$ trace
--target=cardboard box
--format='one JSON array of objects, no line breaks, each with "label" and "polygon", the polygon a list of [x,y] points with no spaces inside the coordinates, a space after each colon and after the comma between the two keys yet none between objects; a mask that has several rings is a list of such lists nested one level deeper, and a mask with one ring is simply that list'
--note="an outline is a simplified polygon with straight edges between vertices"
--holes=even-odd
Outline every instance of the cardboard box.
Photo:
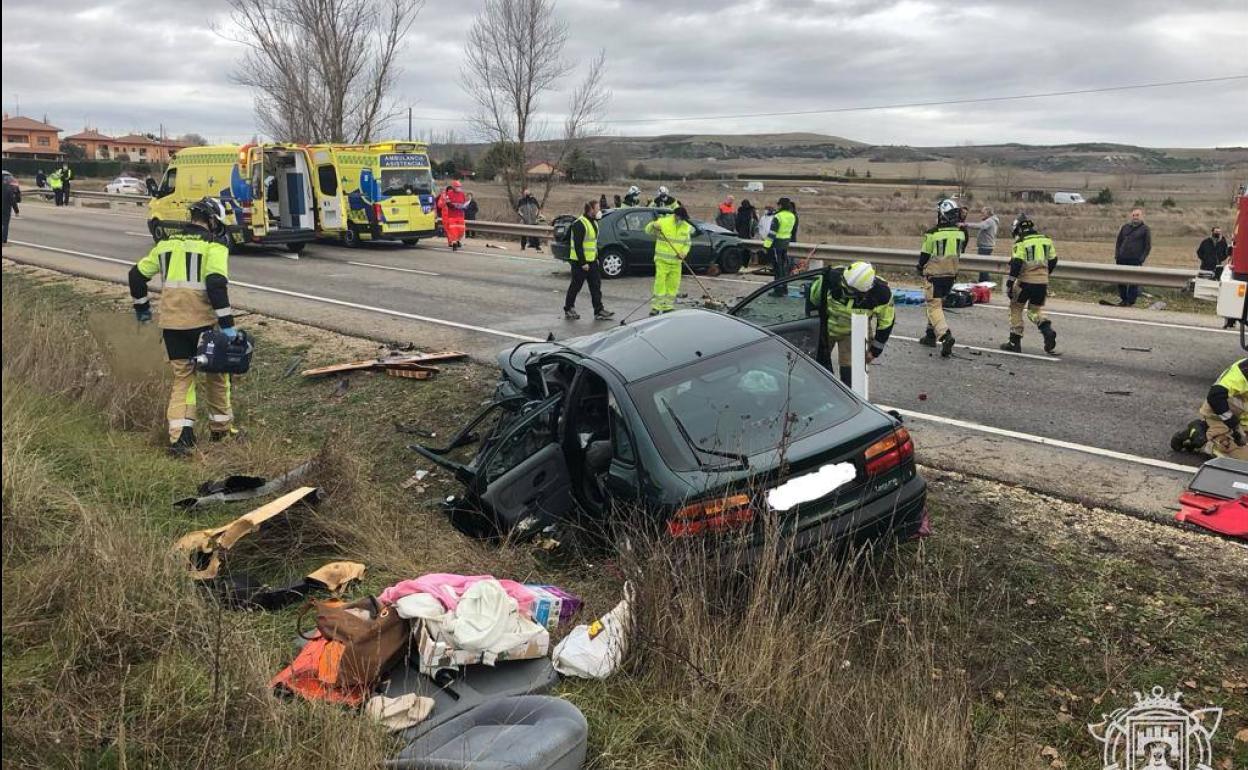
[{"label": "cardboard box", "polygon": [[535,596],[532,611],[532,619],[549,631],[554,631],[560,625],[571,621],[583,605],[581,599],[555,586],[534,584],[524,584]]},{"label": "cardboard box", "polygon": [[440,669],[451,669],[478,663],[494,665],[500,661],[530,659],[548,656],[550,636],[544,627],[527,643],[497,654],[470,650],[455,649],[433,621],[413,622],[414,643],[419,652],[419,671],[432,677]]}]

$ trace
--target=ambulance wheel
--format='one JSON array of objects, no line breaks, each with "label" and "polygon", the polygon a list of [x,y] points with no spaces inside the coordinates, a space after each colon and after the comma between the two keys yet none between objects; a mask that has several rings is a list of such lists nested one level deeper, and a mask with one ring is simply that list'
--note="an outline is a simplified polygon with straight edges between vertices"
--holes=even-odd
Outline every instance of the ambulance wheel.
[{"label": "ambulance wheel", "polygon": [[403,239],[402,242],[405,246],[412,247],[416,247],[418,244],[420,239],[416,238],[410,238],[408,239]]},{"label": "ambulance wheel", "polygon": [[149,221],[149,230],[152,236],[154,242],[159,242],[165,238],[165,232],[158,219],[153,219]]},{"label": "ambulance wheel", "polygon": [[307,244],[304,242],[300,242],[296,243],[288,243],[284,245],[287,251],[296,255],[300,255],[304,250]]},{"label": "ambulance wheel", "polygon": [[352,248],[358,248],[361,244],[361,243],[358,233],[352,228],[348,227],[343,233],[343,241],[346,246]]}]

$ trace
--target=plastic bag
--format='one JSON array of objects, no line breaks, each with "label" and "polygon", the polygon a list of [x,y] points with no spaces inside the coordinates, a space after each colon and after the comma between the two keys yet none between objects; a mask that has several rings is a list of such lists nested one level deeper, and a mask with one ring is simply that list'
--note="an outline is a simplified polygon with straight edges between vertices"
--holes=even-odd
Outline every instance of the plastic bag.
[{"label": "plastic bag", "polygon": [[609,612],[589,625],[579,625],[557,645],[552,655],[553,666],[561,675],[604,680],[617,670],[627,651],[628,638],[631,622],[632,586],[626,582],[624,586],[624,598]]}]

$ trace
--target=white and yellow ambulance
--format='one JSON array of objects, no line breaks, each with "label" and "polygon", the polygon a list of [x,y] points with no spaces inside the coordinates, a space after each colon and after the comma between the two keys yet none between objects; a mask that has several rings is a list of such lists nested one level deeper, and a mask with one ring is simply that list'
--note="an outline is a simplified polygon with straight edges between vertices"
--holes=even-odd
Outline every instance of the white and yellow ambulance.
[{"label": "white and yellow ambulance", "polygon": [[387,141],[360,145],[328,144],[311,145],[307,148],[315,169],[319,235],[338,239],[354,247],[365,241],[396,240],[413,246],[421,239],[435,234],[435,194],[427,146],[418,142]]}]

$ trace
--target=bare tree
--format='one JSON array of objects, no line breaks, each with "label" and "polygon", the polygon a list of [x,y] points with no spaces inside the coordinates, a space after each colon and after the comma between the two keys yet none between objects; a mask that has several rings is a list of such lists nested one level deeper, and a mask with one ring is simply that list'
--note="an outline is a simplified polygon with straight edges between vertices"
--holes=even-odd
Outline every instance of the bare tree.
[{"label": "bare tree", "polygon": [[1015,184],[1016,168],[1004,162],[997,162],[992,165],[991,173],[992,181],[996,195],[999,200],[1008,200],[1013,187]]},{"label": "bare tree", "polygon": [[954,178],[958,188],[958,196],[967,197],[979,179],[980,169],[978,160],[968,154],[959,154],[953,158],[952,163]]},{"label": "bare tree", "polygon": [[233,74],[235,81],[254,89],[256,117],[264,132],[277,140],[303,142],[362,142],[374,139],[398,113],[389,98],[400,68],[397,62],[403,40],[423,5],[423,0],[228,0],[232,10],[229,32],[218,33],[249,48],[239,68]]},{"label": "bare tree", "polygon": [[[566,25],[557,20],[553,0],[486,0],[469,33],[460,84],[477,108],[472,120],[480,136],[492,144],[514,144],[517,150],[515,167],[500,169],[510,201],[514,204],[521,189],[527,186],[530,144],[542,138],[543,127],[538,120],[541,98],[555,87],[572,68],[562,57],[568,34]],[[600,52],[583,70],[583,78],[572,95],[561,141],[554,145],[554,157],[542,158],[558,168],[571,150],[593,129],[610,96],[600,85],[605,68],[605,52]],[[543,205],[554,181],[554,174],[545,178]]]}]

